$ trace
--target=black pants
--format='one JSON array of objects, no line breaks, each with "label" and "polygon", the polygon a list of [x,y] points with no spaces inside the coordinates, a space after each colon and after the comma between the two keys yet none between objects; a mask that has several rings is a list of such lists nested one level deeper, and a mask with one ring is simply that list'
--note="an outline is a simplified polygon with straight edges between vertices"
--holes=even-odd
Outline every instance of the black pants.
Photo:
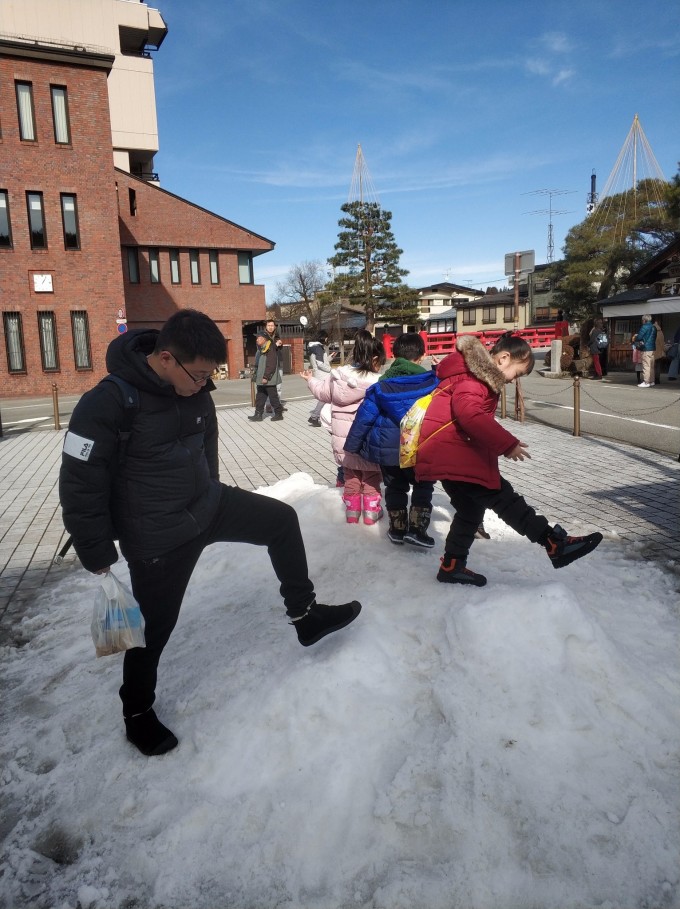
[{"label": "black pants", "polygon": [[409,503],[408,496],[409,491],[412,486],[411,505],[421,507],[431,505],[434,487],[434,482],[428,481],[416,481],[414,468],[401,468],[397,466],[382,466],[382,472],[385,489],[385,503],[388,511],[407,508]]},{"label": "black pants", "polygon": [[257,390],[255,402],[255,409],[256,413],[263,413],[268,400],[270,401],[272,408],[275,413],[282,413],[283,407],[280,401],[276,385],[256,385]]},{"label": "black pants", "polygon": [[482,522],[486,508],[493,511],[507,524],[518,533],[535,543],[544,542],[551,527],[546,518],[536,513],[519,494],[515,493],[510,483],[501,477],[501,489],[492,490],[480,485],[466,482],[443,480],[442,485],[455,509],[455,514],[446,540],[445,549],[446,553],[456,558],[466,558],[475,536],[475,532]]},{"label": "black pants", "polygon": [[608,375],[608,348],[602,348],[598,351],[602,373],[603,377]]},{"label": "black pants", "polygon": [[[280,591],[289,616],[300,616],[314,599],[314,587],[308,576],[306,555],[296,512],[291,506],[268,497],[233,487],[223,486],[219,507],[211,526],[196,538],[158,558],[129,562],[132,590],[144,616],[146,647],[126,650],[123,668],[123,684],[120,690],[124,715],[129,716],[148,710],[154,702],[159,660],[177,622],[183,598],[193,571],[204,548],[214,542],[241,542],[267,547],[274,570],[280,582]],[[258,589],[255,578],[252,587]]]}]

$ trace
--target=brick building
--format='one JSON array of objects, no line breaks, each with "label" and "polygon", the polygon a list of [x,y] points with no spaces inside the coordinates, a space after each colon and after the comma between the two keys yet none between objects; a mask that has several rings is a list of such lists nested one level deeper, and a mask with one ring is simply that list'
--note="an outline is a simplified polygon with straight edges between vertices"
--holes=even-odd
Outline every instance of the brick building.
[{"label": "brick building", "polygon": [[254,283],[253,258],[274,248],[272,242],[161,188],[153,164],[158,145],[152,65],[148,48],[160,46],[167,30],[158,10],[126,0],[23,0],[0,9],[0,395],[48,395],[55,383],[62,393],[82,393],[106,372],[104,359],[107,346],[116,333],[131,327],[157,327],[177,308],[194,307],[209,313],[227,337],[229,376],[236,377],[243,366],[248,338],[265,318],[265,288]]}]

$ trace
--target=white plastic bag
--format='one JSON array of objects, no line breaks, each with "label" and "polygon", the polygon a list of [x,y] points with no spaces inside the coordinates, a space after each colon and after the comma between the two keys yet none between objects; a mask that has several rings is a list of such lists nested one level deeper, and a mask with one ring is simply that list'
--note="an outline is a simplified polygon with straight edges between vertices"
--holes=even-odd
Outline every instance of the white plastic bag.
[{"label": "white plastic bag", "polygon": [[108,655],[136,647],[145,647],[144,628],[144,620],[139,607],[131,592],[110,572],[102,577],[101,587],[96,591],[91,629],[97,657]]}]

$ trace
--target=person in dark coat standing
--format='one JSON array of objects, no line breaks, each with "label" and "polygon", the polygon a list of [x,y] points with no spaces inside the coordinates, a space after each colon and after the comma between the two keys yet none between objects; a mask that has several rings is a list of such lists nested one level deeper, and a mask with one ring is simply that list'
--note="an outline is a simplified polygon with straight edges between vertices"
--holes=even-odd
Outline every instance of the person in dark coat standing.
[{"label": "person in dark coat standing", "polygon": [[[184,593],[203,548],[214,542],[243,542],[267,547],[287,612],[303,647],[349,624],[362,610],[357,601],[337,606],[317,605],[296,512],[287,503],[219,483],[218,430],[210,376],[217,365],[226,361],[226,343],[217,325],[206,315],[195,310],[179,310],[158,330],[139,329],[119,336],[109,345],[106,362],[109,371],[136,389],[140,400],[129,428],[122,394],[116,382],[104,380],[83,396],[74,409],[64,441],[59,487],[64,523],[85,570],[104,575],[118,559],[115,539],[128,563],[133,593],[144,617],[146,646],[126,650],[123,665],[123,683],[120,691],[127,737],[144,755],[160,755],[179,744],[175,735],[159,721],[153,709],[159,660],[178,619]],[[131,431],[122,453],[119,434],[126,425]]]},{"label": "person in dark coat standing", "polygon": [[263,421],[265,405],[270,404],[273,411],[272,421],[278,421],[283,420],[283,407],[280,401],[277,388],[280,381],[280,370],[279,355],[274,341],[265,330],[257,332],[256,341],[258,348],[256,357],[254,381],[256,386],[255,413],[247,418],[252,421]]},{"label": "person in dark coat standing", "polygon": [[505,384],[532,371],[534,363],[533,353],[526,341],[508,332],[499,339],[489,352],[475,336],[458,337],[455,350],[437,365],[438,387],[426,412],[421,428],[415,471],[418,480],[440,480],[455,510],[437,578],[441,582],[485,586],[486,577],[467,568],[468,553],[486,509],[490,509],[518,533],[545,548],[554,568],[563,567],[593,550],[603,538],[600,532],[581,537],[570,537],[559,525],[551,526],[546,518],[536,513],[500,474],[498,460],[501,455],[516,462],[530,458],[527,446],[496,421],[495,414],[501,390]]}]

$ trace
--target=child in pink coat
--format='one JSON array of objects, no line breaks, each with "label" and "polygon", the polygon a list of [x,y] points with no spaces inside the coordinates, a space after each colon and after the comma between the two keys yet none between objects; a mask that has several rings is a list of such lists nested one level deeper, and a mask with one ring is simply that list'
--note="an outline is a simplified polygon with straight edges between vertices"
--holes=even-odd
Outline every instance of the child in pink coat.
[{"label": "child in pink coat", "polygon": [[326,378],[314,378],[310,370],[302,372],[314,397],[321,402],[331,404],[331,435],[333,452],[336,463],[343,467],[345,480],[343,499],[346,509],[346,519],[348,523],[358,523],[361,515],[365,524],[374,524],[382,517],[381,498],[381,485],[382,475],[380,466],[365,460],[358,455],[344,451],[344,443],[357,411],[364,398],[366,389],[378,380],[380,367],[385,363],[384,345],[367,331],[361,330],[357,333],[350,364],[334,369]]}]

